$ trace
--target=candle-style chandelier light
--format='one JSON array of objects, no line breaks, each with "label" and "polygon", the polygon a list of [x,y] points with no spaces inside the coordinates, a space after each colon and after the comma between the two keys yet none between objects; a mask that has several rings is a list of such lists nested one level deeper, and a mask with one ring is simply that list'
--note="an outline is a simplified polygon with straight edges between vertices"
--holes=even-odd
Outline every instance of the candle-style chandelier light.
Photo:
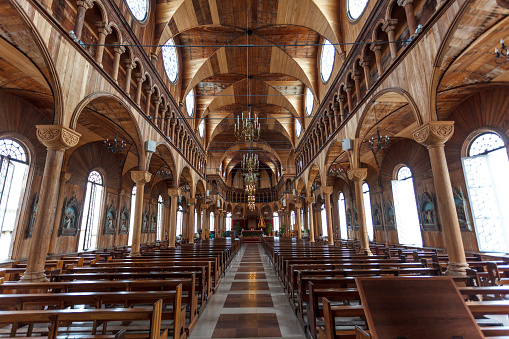
[{"label": "candle-style chandelier light", "polygon": [[255,210],[255,196],[253,195],[249,195],[248,198],[248,207],[251,211]]},{"label": "candle-style chandelier light", "polygon": [[167,171],[164,165],[156,172],[156,175],[160,177],[164,180],[164,179],[168,179],[172,177],[172,172],[168,169]]},{"label": "candle-style chandelier light", "polygon": [[257,172],[259,169],[259,164],[258,155],[248,154],[244,154],[243,159],[241,162],[241,165],[243,172],[248,173],[253,172]]},{"label": "candle-style chandelier light", "polygon": [[500,40],[501,47],[500,52],[496,47],[495,50],[495,62],[498,64],[502,64],[506,62],[508,62],[509,64],[509,56],[508,49],[503,39]]},{"label": "candle-style chandelier light", "polygon": [[235,135],[239,140],[243,140],[246,142],[251,142],[259,140],[260,135],[260,125],[258,121],[258,118],[256,114],[254,114],[254,118],[251,118],[251,112],[248,113],[245,119],[242,112],[241,117],[237,116],[237,121],[234,126]]},{"label": "candle-style chandelier light", "polygon": [[337,177],[342,176],[340,175],[346,171],[341,167],[341,166],[336,163],[335,163],[330,167],[329,172],[329,174],[332,176]]},{"label": "candle-style chandelier light", "polygon": [[114,153],[122,153],[123,151],[126,147],[126,143],[123,141],[119,141],[118,138],[118,131],[115,135],[115,136],[114,140],[110,141],[108,138],[104,141],[104,145],[107,151]]},{"label": "candle-style chandelier light", "polygon": [[368,140],[368,145],[372,152],[376,154],[379,151],[388,147],[390,143],[390,139],[388,135],[382,137],[379,131],[378,122],[376,116],[376,110],[375,112],[375,122],[377,126],[376,130],[377,134],[376,138],[374,137]]}]

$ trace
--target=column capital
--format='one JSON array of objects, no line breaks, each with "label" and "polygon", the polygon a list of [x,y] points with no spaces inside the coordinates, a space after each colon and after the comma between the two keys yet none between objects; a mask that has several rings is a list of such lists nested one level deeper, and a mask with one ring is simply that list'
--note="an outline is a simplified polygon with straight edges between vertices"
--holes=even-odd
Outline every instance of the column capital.
[{"label": "column capital", "polygon": [[73,147],[77,145],[81,136],[82,135],[73,130],[69,128],[59,125],[37,125],[37,137],[40,142],[50,150],[65,150]]},{"label": "column capital", "polygon": [[146,78],[145,74],[140,73],[136,73],[138,74],[135,74],[136,81],[140,83],[144,82],[146,79]]},{"label": "column capital", "polygon": [[121,43],[118,42],[116,42],[113,44],[118,46],[113,47],[114,52],[116,53],[123,54],[126,50],[127,49],[123,46],[119,44]]},{"label": "column capital", "polygon": [[187,202],[191,205],[195,205],[197,200],[196,198],[190,198],[186,200],[188,201]]},{"label": "column capital", "polygon": [[356,168],[352,169],[347,172],[349,180],[357,181],[361,181],[365,179],[367,176],[367,169],[365,168]]},{"label": "column capital", "polygon": [[112,33],[112,30],[109,25],[105,22],[96,22],[96,24],[95,24],[97,28],[99,33],[104,33],[102,34],[108,35]]},{"label": "column capital", "polygon": [[131,174],[131,178],[137,185],[139,184],[143,184],[143,185],[151,181],[152,175],[150,172],[144,171],[132,171]]},{"label": "column capital", "polygon": [[345,87],[345,92],[349,93],[350,92],[353,90],[353,85],[351,83],[347,83]]},{"label": "column capital", "polygon": [[398,5],[404,7],[409,4],[412,4],[413,2],[413,0],[397,0]]},{"label": "column capital", "polygon": [[201,204],[200,207],[201,209],[206,210],[207,208],[207,204]]},{"label": "column capital", "polygon": [[306,196],[305,201],[309,203],[314,203],[315,201],[315,197],[313,196],[309,197],[307,197]]},{"label": "column capital", "polygon": [[398,19],[388,19],[382,26],[382,30],[386,32],[394,30],[398,22]]},{"label": "column capital", "polygon": [[296,203],[295,206],[296,209],[302,209],[302,203]]},{"label": "column capital", "polygon": [[415,141],[427,147],[432,147],[441,146],[451,138],[454,132],[454,121],[431,121],[425,125],[420,127],[413,133],[413,137]]},{"label": "column capital", "polygon": [[333,190],[333,187],[331,186],[322,186],[321,190],[324,195],[328,195],[332,194]]},{"label": "column capital", "polygon": [[136,67],[136,64],[134,60],[132,59],[126,59],[124,63],[125,67],[132,70],[133,69]]},{"label": "column capital", "polygon": [[94,4],[93,0],[77,0],[76,2],[78,7],[83,7],[87,10],[92,8],[94,5]]},{"label": "column capital", "polygon": [[180,188],[168,188],[168,195],[171,197],[177,197],[179,196],[181,192],[180,193]]},{"label": "column capital", "polygon": [[369,48],[370,48],[370,50],[374,52],[382,50],[381,49],[381,44],[380,44],[376,42],[381,42],[381,40],[375,40],[374,43],[371,44]]}]

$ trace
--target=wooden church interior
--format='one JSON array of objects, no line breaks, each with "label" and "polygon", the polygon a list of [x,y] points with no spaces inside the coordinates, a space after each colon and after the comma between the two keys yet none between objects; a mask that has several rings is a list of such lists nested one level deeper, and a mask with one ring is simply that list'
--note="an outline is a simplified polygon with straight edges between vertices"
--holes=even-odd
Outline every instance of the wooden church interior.
[{"label": "wooden church interior", "polygon": [[[509,208],[509,55],[504,40],[509,41],[509,0],[0,0],[0,337],[96,338],[230,338],[234,337],[347,338],[509,338]],[[279,314],[275,283],[296,326]],[[258,310],[269,305],[276,309],[270,319]],[[240,309],[238,314],[224,311],[229,307]]]}]

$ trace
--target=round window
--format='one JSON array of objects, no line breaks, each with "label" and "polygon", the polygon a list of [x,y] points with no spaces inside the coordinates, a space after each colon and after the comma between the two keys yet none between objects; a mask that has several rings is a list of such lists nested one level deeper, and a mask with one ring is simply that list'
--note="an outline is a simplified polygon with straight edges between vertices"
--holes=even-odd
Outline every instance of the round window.
[{"label": "round window", "polygon": [[139,21],[143,21],[147,18],[148,12],[148,0],[126,0],[126,2],[130,10],[135,18]]},{"label": "round window", "polygon": [[305,107],[306,113],[308,116],[311,115],[312,111],[313,111],[314,99],[313,93],[311,92],[310,88],[308,88],[306,89],[305,100]]},{"label": "round window", "polygon": [[365,9],[369,0],[347,0],[347,9],[350,19],[355,20],[359,18],[361,16]]},{"label": "round window", "polygon": [[327,40],[325,40],[322,46],[320,67],[321,77],[323,82],[325,83],[329,80],[333,70],[334,65],[335,49],[333,45]]},{"label": "round window", "polygon": [[195,107],[195,100],[194,89],[190,89],[192,90],[187,94],[186,99],[186,109],[189,116],[192,117],[194,113]]},{"label": "round window", "polygon": [[175,83],[178,77],[178,65],[177,50],[174,44],[173,39],[169,39],[162,48],[162,52],[163,62],[165,70],[170,82]]}]

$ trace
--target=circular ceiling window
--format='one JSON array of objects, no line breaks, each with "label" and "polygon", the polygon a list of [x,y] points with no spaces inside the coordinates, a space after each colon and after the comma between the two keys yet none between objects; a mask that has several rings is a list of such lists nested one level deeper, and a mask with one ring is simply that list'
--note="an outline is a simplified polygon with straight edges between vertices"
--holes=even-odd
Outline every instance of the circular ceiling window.
[{"label": "circular ceiling window", "polygon": [[169,39],[162,48],[162,52],[163,62],[165,70],[170,82],[175,83],[178,77],[178,63],[177,52],[173,39]]},{"label": "circular ceiling window", "polygon": [[322,81],[325,83],[329,80],[333,70],[334,64],[335,53],[335,49],[333,45],[326,38],[322,46],[321,56],[320,69]]},{"label": "circular ceiling window", "polygon": [[204,136],[205,128],[204,121],[203,119],[200,123],[198,128],[200,137],[203,138]]},{"label": "circular ceiling window", "polygon": [[361,16],[365,9],[369,0],[347,0],[347,9],[350,19],[355,20],[359,18]]},{"label": "circular ceiling window", "polygon": [[194,113],[195,107],[195,100],[194,89],[190,89],[192,90],[187,94],[186,99],[186,109],[189,116],[192,117]]},{"label": "circular ceiling window", "polygon": [[301,124],[297,118],[295,121],[295,130],[297,138],[300,137],[301,132],[302,128]]},{"label": "circular ceiling window", "polygon": [[148,12],[148,0],[126,0],[126,2],[130,10],[135,18],[139,21],[143,21],[147,18]]},{"label": "circular ceiling window", "polygon": [[306,89],[305,100],[305,107],[306,113],[308,116],[311,115],[313,109],[314,101],[314,96],[309,87]]}]

